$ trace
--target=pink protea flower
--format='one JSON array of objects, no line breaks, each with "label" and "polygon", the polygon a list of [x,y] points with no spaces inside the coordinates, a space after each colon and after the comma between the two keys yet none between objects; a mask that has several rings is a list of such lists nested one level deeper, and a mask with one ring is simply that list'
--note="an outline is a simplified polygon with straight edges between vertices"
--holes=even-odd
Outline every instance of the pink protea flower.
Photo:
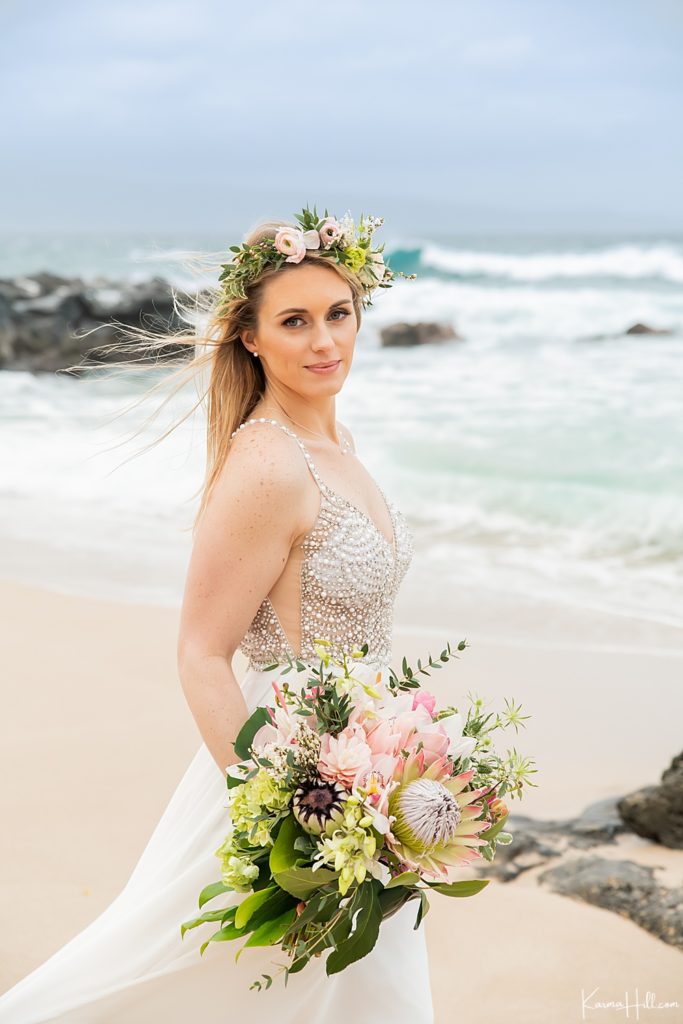
[{"label": "pink protea flower", "polygon": [[318,765],[318,771],[322,778],[328,781],[336,781],[350,790],[359,769],[371,770],[371,750],[366,741],[365,733],[361,727],[356,725],[342,730],[334,737],[328,734],[323,735]]},{"label": "pink protea flower", "polygon": [[486,791],[486,787],[467,791],[465,788],[475,774],[474,769],[452,776],[452,763],[446,757],[436,760],[426,768],[423,751],[402,760],[395,770],[394,781],[400,782],[389,797],[389,811],[393,818],[390,832],[386,837],[387,843],[411,869],[447,879],[449,865],[462,865],[483,857],[475,847],[486,845],[486,840],[478,837],[477,833],[491,828],[489,819],[479,820],[484,810],[484,806],[473,802]]}]

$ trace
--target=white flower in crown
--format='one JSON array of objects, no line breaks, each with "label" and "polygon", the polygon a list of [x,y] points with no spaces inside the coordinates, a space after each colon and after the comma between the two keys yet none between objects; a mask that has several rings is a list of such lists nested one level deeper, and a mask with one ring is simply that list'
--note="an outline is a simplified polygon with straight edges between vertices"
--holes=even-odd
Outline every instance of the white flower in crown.
[{"label": "white flower in crown", "polygon": [[388,269],[385,263],[381,252],[370,252],[368,261],[372,270],[379,282],[383,280]]},{"label": "white flower in crown", "polygon": [[341,232],[339,242],[344,247],[355,245],[357,241],[356,226],[351,216],[350,211],[347,211],[339,223]]}]

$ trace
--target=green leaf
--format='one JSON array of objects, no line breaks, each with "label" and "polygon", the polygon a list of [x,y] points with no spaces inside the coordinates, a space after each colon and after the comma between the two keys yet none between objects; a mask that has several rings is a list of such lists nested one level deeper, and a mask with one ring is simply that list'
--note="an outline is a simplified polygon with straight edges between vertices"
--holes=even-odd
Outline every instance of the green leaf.
[{"label": "green leaf", "polygon": [[479,833],[479,837],[487,840],[488,841],[498,835],[502,830],[505,824],[508,819],[509,815],[506,815],[484,832]]},{"label": "green leaf", "polygon": [[386,884],[385,889],[389,889],[394,887],[403,885],[404,886],[412,885],[420,881],[421,877],[417,872],[411,871],[405,871],[394,877]]},{"label": "green leaf", "polygon": [[251,917],[258,908],[269,899],[272,894],[277,891],[277,886],[271,886],[253,893],[248,896],[241,902],[236,911],[235,918],[235,925],[240,928],[246,925]]},{"label": "green leaf", "polygon": [[425,892],[422,890],[418,890],[419,894],[420,904],[414,927],[414,929],[417,929],[426,914],[430,908],[430,905]]},{"label": "green leaf", "polygon": [[190,930],[199,926],[204,923],[220,920],[222,921],[231,910],[234,912],[235,908],[223,908],[215,910],[209,911],[196,918],[185,922],[181,924],[181,937],[183,937],[186,931]]},{"label": "green leaf", "polygon": [[231,923],[226,925],[218,931],[213,934],[209,939],[200,946],[200,956],[204,951],[211,942],[227,941],[242,937],[245,933],[245,929],[238,929]]},{"label": "green leaf", "polygon": [[234,744],[235,754],[242,760],[247,760],[250,756],[250,748],[254,737],[260,728],[265,724],[271,722],[270,716],[266,707],[258,706],[246,721],[240,730]]},{"label": "green leaf", "polygon": [[427,883],[432,889],[448,896],[461,897],[467,897],[479,893],[485,886],[489,884],[490,879],[473,879],[450,883]]},{"label": "green leaf", "polygon": [[232,891],[229,886],[225,885],[222,881],[212,883],[204,888],[199,895],[199,908],[219,894],[226,891]]},{"label": "green leaf", "polygon": [[305,867],[295,867],[283,871],[274,873],[274,879],[281,888],[301,900],[306,900],[322,886],[338,878],[339,874],[329,869],[322,867],[315,870]]},{"label": "green leaf", "polygon": [[356,897],[349,907],[354,908],[360,902],[360,909],[357,914],[354,932],[336,949],[331,952],[326,961],[326,975],[338,973],[350,964],[359,960],[371,951],[377,940],[382,917],[378,896],[379,889],[384,888],[377,878],[361,883],[357,890]]},{"label": "green leaf", "polygon": [[299,825],[294,815],[290,813],[281,823],[273,846],[269,855],[269,865],[271,873],[275,877],[278,873],[285,872],[297,865],[302,858],[301,854],[294,846],[295,840],[300,836],[304,836],[304,831]]},{"label": "green leaf", "polygon": [[236,959],[238,958],[244,948],[248,947],[272,945],[279,942],[296,916],[296,908],[291,908],[279,916],[272,920],[266,922],[253,932],[237,954]]},{"label": "green leaf", "polygon": [[386,888],[379,892],[379,901],[383,918],[387,918],[391,916],[410,899],[413,898],[413,890],[403,886],[397,886],[392,889]]}]

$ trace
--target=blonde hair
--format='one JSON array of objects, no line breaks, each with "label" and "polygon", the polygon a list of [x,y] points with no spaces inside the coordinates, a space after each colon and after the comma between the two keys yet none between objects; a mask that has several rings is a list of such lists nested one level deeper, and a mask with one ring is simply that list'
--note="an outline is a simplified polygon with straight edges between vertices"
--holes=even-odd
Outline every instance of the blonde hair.
[{"label": "blonde hair", "polygon": [[[201,492],[200,504],[192,525],[193,536],[205,509],[212,489],[227,458],[232,433],[248,417],[265,391],[267,381],[261,364],[242,343],[241,333],[246,330],[256,331],[263,287],[274,275],[296,270],[298,264],[284,263],[279,269],[269,265],[245,289],[246,297],[223,300],[219,283],[180,300],[177,289],[172,288],[173,309],[178,319],[193,326],[159,331],[121,323],[114,319],[79,335],[84,337],[103,327],[117,326],[119,333],[117,341],[90,349],[84,354],[129,351],[138,355],[134,358],[106,360],[106,368],[139,372],[141,363],[177,367],[123,411],[128,411],[159,391],[170,387],[169,395],[132,436],[136,436],[190,381],[195,383],[199,396],[194,405],[153,442],[140,450],[139,454],[154,447],[193,414],[202,405],[206,405],[206,466],[203,484],[193,497]],[[363,287],[355,273],[314,250],[307,250],[304,262],[316,261],[336,272],[350,286],[358,328],[361,324]],[[260,223],[245,236],[244,243],[254,244],[265,238],[274,238],[278,228],[296,226],[287,221],[269,220]],[[192,256],[185,266],[218,274],[221,263],[227,262],[226,254],[184,254]],[[69,367],[58,372],[70,373],[92,367],[91,363]],[[184,350],[191,350],[189,360]]]}]

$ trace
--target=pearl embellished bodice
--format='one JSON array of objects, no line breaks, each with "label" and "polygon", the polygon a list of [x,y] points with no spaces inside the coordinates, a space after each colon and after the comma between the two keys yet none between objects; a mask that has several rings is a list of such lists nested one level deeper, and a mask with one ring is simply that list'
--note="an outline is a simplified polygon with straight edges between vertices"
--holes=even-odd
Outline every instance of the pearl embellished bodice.
[{"label": "pearl embellished bodice", "polygon": [[371,518],[347,499],[333,490],[322,480],[304,443],[289,427],[277,420],[262,417],[246,420],[233,432],[231,439],[241,430],[254,423],[268,423],[278,426],[296,441],[320,490],[320,504],[318,516],[301,544],[303,556],[300,567],[300,651],[294,651],[269,596],[264,599],[238,648],[249,659],[249,667],[259,670],[288,658],[319,662],[315,649],[317,639],[329,640],[334,656],[368,643],[368,653],[358,661],[380,667],[390,662],[394,601],[400,584],[410,564],[414,549],[413,538],[404,516],[377,485],[391,518],[394,543],[389,542]]}]

